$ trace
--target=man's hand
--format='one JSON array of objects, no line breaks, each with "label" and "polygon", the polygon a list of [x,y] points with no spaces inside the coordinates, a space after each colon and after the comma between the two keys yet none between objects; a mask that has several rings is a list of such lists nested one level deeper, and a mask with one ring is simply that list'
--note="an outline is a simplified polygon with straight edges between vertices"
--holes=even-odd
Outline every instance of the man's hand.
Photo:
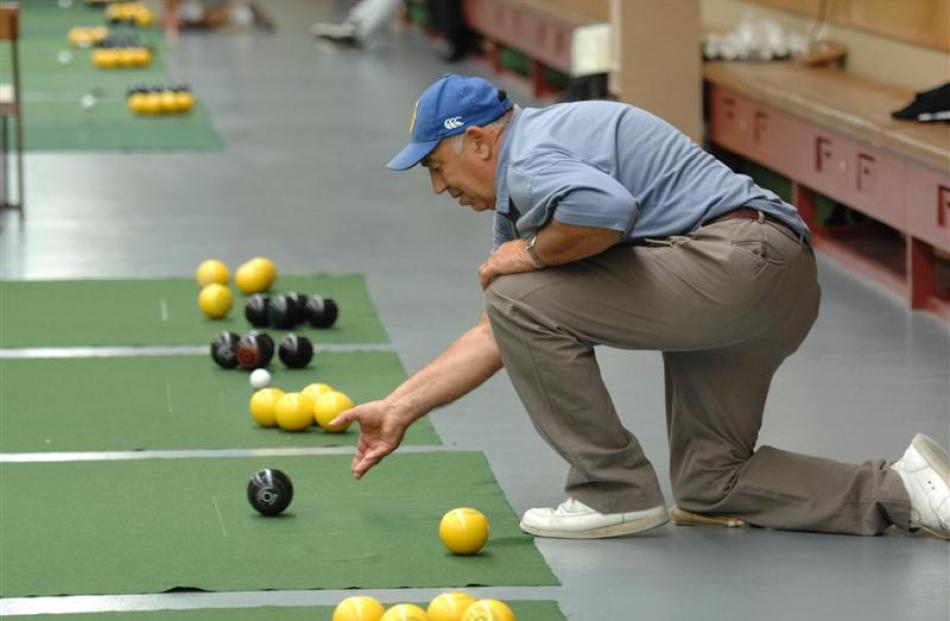
[{"label": "man's hand", "polygon": [[486,288],[494,279],[501,275],[521,273],[538,269],[525,248],[526,242],[522,239],[517,239],[505,243],[499,246],[495,252],[491,254],[487,260],[482,263],[478,270],[482,288]]},{"label": "man's hand", "polygon": [[361,479],[368,471],[399,446],[409,425],[411,420],[400,414],[397,408],[384,401],[380,400],[365,403],[342,413],[329,424],[338,425],[355,421],[360,424],[360,433],[354,457],[351,464],[351,470],[356,479]]}]

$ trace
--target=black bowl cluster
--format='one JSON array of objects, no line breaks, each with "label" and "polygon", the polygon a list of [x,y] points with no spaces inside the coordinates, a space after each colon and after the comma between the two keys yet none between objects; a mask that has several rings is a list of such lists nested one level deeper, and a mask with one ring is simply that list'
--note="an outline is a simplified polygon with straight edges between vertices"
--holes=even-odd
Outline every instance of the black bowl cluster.
[{"label": "black bowl cluster", "polygon": [[[255,330],[244,336],[228,331],[222,332],[215,337],[210,346],[211,358],[221,367],[227,369],[239,368],[250,370],[267,367],[273,358],[275,348],[273,340],[266,332]],[[278,357],[287,368],[305,368],[312,360],[314,351],[312,343],[305,337],[290,333],[284,337],[277,348]]]},{"label": "black bowl cluster", "polygon": [[102,48],[147,48],[151,49],[152,46],[144,43],[137,36],[133,35],[117,36],[114,35],[103,39],[97,44],[97,47]]},{"label": "black bowl cluster", "polygon": [[269,295],[265,294],[256,294],[249,297],[245,306],[245,316],[251,324],[257,327],[271,327],[281,329],[291,329],[306,323],[316,328],[331,328],[337,319],[339,312],[336,302],[330,298],[293,292],[282,294]]},{"label": "black bowl cluster", "polygon": [[131,15],[127,17],[120,17],[114,16],[106,18],[108,22],[111,26],[122,27],[138,27],[138,21],[134,15]]},{"label": "black bowl cluster", "polygon": [[157,85],[137,84],[126,90],[127,97],[131,97],[133,94],[140,93],[144,93],[169,91],[177,93],[180,92],[191,92],[190,86],[185,84],[169,85]]}]

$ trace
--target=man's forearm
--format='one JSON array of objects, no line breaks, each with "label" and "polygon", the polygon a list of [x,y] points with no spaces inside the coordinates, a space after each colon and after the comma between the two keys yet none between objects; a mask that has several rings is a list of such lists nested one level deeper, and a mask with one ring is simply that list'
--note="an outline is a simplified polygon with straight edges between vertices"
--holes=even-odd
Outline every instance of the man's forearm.
[{"label": "man's forearm", "polygon": [[620,239],[621,235],[618,231],[609,229],[571,225],[553,219],[539,231],[535,248],[542,262],[547,266],[561,265],[597,255],[611,247]]},{"label": "man's forearm", "polygon": [[435,359],[394,390],[386,399],[402,413],[413,421],[434,409],[458,399],[483,383],[503,366],[500,352],[496,344],[487,318],[483,316],[479,324],[467,331]]}]

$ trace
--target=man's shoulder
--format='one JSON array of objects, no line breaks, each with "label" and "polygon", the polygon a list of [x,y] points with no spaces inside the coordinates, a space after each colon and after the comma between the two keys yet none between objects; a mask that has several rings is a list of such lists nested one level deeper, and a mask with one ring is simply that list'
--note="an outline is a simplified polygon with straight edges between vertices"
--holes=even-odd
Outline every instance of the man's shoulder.
[{"label": "man's shoulder", "polygon": [[618,131],[620,127],[634,123],[631,127],[640,125],[642,121],[653,117],[648,112],[626,103],[602,100],[555,104],[542,108],[525,108],[518,113],[518,120],[513,129],[512,160],[521,159],[528,154],[535,156],[537,152],[567,148],[578,142],[584,143],[592,134]]},{"label": "man's shoulder", "polygon": [[533,122],[543,121],[551,117],[558,117],[564,115],[602,114],[606,111],[642,111],[641,109],[628,103],[608,100],[587,100],[574,102],[557,103],[537,108],[524,108],[518,113],[522,121]]}]

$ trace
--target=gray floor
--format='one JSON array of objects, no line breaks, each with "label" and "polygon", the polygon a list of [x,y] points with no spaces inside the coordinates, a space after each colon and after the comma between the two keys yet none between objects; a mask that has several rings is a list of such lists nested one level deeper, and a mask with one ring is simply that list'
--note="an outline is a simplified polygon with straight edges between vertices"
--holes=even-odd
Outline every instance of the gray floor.
[{"label": "gray floor", "polygon": [[[27,219],[4,213],[0,244],[0,273],[5,279],[190,275],[200,260],[215,255],[233,264],[260,253],[272,256],[284,272],[363,272],[397,352],[409,370],[424,364],[477,319],[482,305],[475,270],[489,248],[489,219],[431,194],[424,172],[390,173],[381,166],[405,141],[410,106],[423,87],[446,70],[417,31],[388,33],[368,50],[338,50],[313,42],[305,31],[311,21],[340,14],[342,2],[270,0],[279,28],[275,34],[183,36],[171,54],[176,78],[191,83],[228,145],[222,154],[28,154]],[[538,540],[538,546],[563,584],[552,589],[483,589],[494,596],[554,598],[573,620],[682,619],[949,619],[950,611],[950,546],[932,539],[889,536],[874,538],[667,526],[641,538],[587,542]],[[823,312],[808,341],[777,375],[761,440],[784,448],[851,461],[880,456],[897,458],[918,430],[950,445],[948,370],[950,339],[946,325],[926,314],[908,312],[899,299],[822,258]],[[431,416],[447,445],[485,451],[515,511],[559,502],[565,467],[534,432],[503,373],[467,398]],[[620,412],[662,473],[667,463],[659,355],[604,350],[599,355]],[[1,613],[170,607],[335,603],[345,594],[327,591],[0,600]],[[433,591],[378,592],[388,600],[428,597]],[[488,75],[486,65],[468,62],[453,70]],[[520,84],[507,84],[518,101],[532,103]]]}]

